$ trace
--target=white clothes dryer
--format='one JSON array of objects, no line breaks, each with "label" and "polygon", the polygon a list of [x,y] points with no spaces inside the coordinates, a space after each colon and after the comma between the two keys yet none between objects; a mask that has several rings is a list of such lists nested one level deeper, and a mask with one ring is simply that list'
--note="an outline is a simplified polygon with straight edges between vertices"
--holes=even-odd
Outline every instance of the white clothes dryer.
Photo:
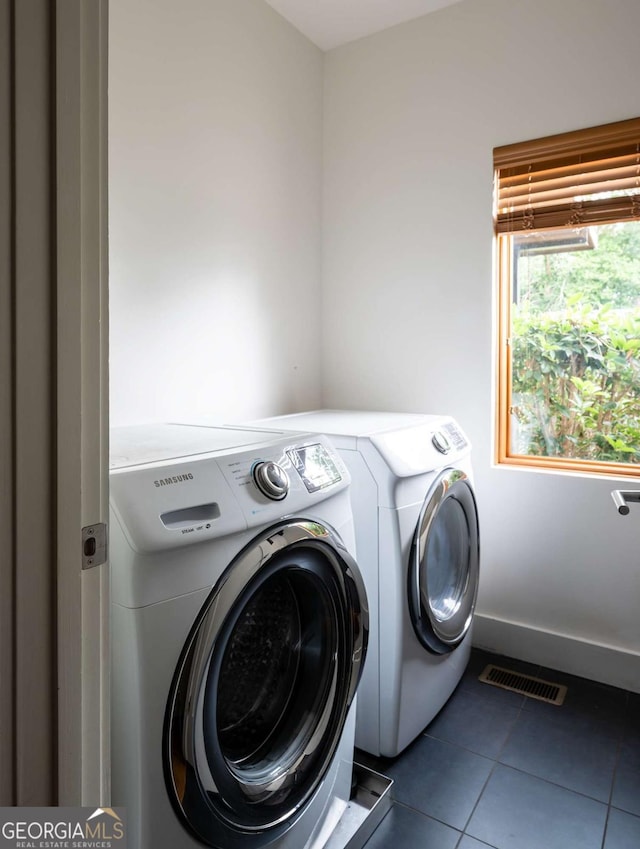
[{"label": "white clothes dryer", "polygon": [[479,570],[479,536],[477,508],[473,488],[469,440],[452,417],[397,413],[321,410],[252,422],[253,426],[308,430],[328,435],[349,469],[352,478],[351,495],[356,532],[356,548],[370,604],[370,644],[361,686],[356,725],[356,745],[371,754],[393,757],[403,750],[439,712],[457,685],[469,660],[473,614],[477,597]]},{"label": "white clothes dryer", "polygon": [[112,719],[112,803],[128,809],[130,845],[136,849],[208,846],[218,849],[301,849],[323,845],[346,806],[351,792],[356,692],[367,644],[368,614],[363,582],[354,558],[354,530],[348,495],[349,473],[326,439],[317,435],[264,433],[254,430],[168,425],[115,428],[111,431]]}]

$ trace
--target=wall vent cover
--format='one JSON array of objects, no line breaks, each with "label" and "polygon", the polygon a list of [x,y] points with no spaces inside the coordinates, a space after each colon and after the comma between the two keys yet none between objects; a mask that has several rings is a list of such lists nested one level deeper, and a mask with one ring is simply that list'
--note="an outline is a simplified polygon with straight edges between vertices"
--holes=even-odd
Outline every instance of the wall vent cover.
[{"label": "wall vent cover", "polygon": [[531,676],[515,672],[511,670],[492,665],[487,665],[479,677],[480,681],[511,691],[523,694],[529,697],[559,706],[563,704],[567,690],[566,686],[557,684]]}]

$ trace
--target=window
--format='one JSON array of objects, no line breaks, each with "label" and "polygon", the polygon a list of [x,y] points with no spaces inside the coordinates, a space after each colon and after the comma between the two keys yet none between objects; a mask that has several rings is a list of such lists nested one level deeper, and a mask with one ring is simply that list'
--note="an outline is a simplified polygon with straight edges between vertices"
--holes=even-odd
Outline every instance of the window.
[{"label": "window", "polygon": [[635,119],[495,149],[495,225],[499,282],[497,460],[505,464],[640,476],[640,119]]}]

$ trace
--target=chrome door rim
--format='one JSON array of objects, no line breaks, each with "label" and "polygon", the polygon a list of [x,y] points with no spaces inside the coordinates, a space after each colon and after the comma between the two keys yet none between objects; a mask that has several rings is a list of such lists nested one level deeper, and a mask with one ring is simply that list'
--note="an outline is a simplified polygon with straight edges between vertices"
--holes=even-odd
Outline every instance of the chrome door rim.
[{"label": "chrome door rim", "polygon": [[[443,654],[453,651],[462,641],[470,629],[477,600],[479,564],[479,533],[476,501],[468,475],[460,469],[447,468],[440,473],[429,490],[420,513],[411,550],[408,578],[408,604],[414,630],[421,644],[432,653]],[[439,510],[448,499],[454,499],[460,506],[467,521],[469,534],[468,566],[460,602],[454,615],[443,620],[436,616],[429,603],[423,604],[425,590],[421,581],[421,567],[425,554],[429,535],[433,528]]]},{"label": "chrome door rim", "polygon": [[[292,520],[275,527],[254,541],[233,561],[207,600],[185,646],[172,686],[165,719],[164,755],[165,773],[172,801],[184,821],[201,839],[213,846],[225,847],[225,843],[239,833],[257,836],[269,832],[285,830],[295,821],[313,795],[330,764],[341,737],[347,712],[354,698],[364,659],[368,627],[364,588],[358,568],[333,529],[324,524],[303,520]],[[203,730],[205,726],[205,687],[212,664],[226,646],[225,628],[230,633],[248,601],[270,577],[284,571],[288,566],[278,566],[279,559],[300,548],[321,553],[331,576],[343,611],[336,610],[335,615],[342,618],[349,633],[341,638],[340,650],[333,659],[330,680],[318,718],[304,738],[304,745],[292,746],[287,770],[269,774],[249,785],[242,782],[242,775],[228,764],[223,775],[217,762],[213,768],[209,761]],[[291,783],[291,805],[273,805],[279,814],[257,824],[245,819],[230,804],[219,786],[235,781],[237,785],[232,794],[241,796],[248,808],[258,799],[278,798]],[[310,758],[318,759],[318,769],[307,789],[294,787],[296,772]],[[183,781],[189,781],[189,800],[184,800]],[[221,650],[216,646],[219,639],[223,641]]]}]

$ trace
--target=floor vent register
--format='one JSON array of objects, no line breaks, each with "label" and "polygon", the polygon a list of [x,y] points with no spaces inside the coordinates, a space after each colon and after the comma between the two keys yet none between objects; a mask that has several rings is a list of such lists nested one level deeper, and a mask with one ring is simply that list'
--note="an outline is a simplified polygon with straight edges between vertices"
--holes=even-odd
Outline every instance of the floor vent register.
[{"label": "floor vent register", "polygon": [[526,695],[526,696],[559,706],[563,704],[568,687],[493,665],[487,665],[479,677],[479,681],[508,690]]}]

